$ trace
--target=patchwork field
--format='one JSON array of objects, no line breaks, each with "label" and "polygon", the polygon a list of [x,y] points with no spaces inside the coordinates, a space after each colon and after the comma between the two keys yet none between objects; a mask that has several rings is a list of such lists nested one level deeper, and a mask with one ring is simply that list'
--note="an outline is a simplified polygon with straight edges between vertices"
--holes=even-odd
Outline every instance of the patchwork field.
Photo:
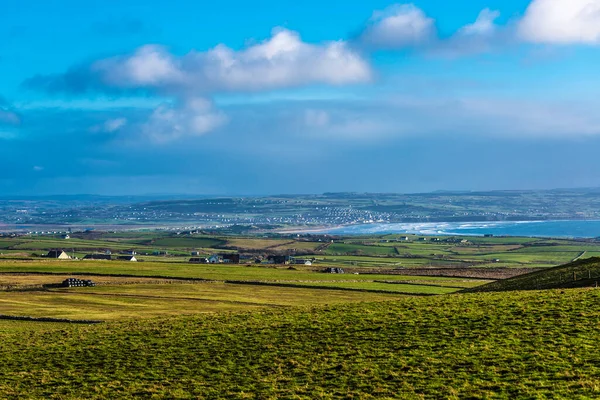
[{"label": "patchwork field", "polygon": [[315,258],[315,267],[334,265],[355,268],[469,267],[504,268],[531,268],[550,267],[567,263],[576,259],[600,255],[600,242],[592,240],[540,239],[533,238],[435,237],[408,236],[409,240],[401,240],[399,235],[388,235],[369,237],[332,237],[320,235],[308,236],[289,235],[271,237],[217,236],[198,234],[178,234],[163,232],[106,233],[90,232],[74,234],[70,240],[64,240],[57,236],[28,236],[12,238],[0,238],[0,259],[26,259],[38,257],[53,248],[63,249],[72,256],[81,258],[87,253],[111,251],[117,253],[127,250],[137,251],[138,257],[147,261],[157,261],[179,263],[187,262],[193,251],[203,256],[223,252],[238,252],[243,256],[242,263],[253,264],[256,258],[262,258],[272,254]]},{"label": "patchwork field", "polygon": [[[600,252],[597,242],[509,238],[473,238],[440,242],[424,241],[414,237],[407,243],[397,243],[397,237],[337,238],[338,242],[238,237],[177,237],[170,234],[96,234],[97,238],[73,238],[70,254],[80,257],[86,252],[135,249],[143,262],[55,260],[35,256],[62,242],[56,238],[0,238],[0,382],[0,398],[308,398],[588,398],[600,396],[600,353],[597,349],[600,292],[593,288],[593,279],[600,280],[600,261],[587,258]],[[191,250],[207,254],[233,251],[248,255],[246,264],[188,264]],[[253,258],[271,254],[296,254],[311,259],[313,265],[283,265],[255,264]],[[58,286],[67,277],[93,280],[98,286],[67,288]],[[329,268],[342,268],[344,273],[326,273]],[[538,291],[532,289],[554,287],[561,289]],[[565,289],[573,285],[588,289]]]}]

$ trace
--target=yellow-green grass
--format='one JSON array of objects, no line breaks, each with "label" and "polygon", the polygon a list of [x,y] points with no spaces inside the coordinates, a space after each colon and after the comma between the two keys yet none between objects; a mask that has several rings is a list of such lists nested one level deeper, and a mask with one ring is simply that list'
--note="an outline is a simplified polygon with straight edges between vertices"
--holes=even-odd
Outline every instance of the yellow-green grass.
[{"label": "yellow-green grass", "polygon": [[256,285],[242,285],[213,282],[209,283],[181,284],[183,283],[111,285],[92,287],[50,289],[46,291],[19,291],[3,292],[0,298],[0,315],[62,318],[80,320],[110,320],[128,318],[142,318],[257,309],[263,307],[284,307],[374,301],[385,301],[399,299],[400,295],[328,289],[299,288]]},{"label": "yellow-green grass", "polygon": [[163,238],[159,238],[154,240],[141,241],[140,243],[146,246],[164,248],[187,248],[191,249],[200,248],[209,248],[223,245],[227,242],[223,240],[215,238],[197,237],[167,237]]},{"label": "yellow-green grass", "polygon": [[150,247],[124,243],[95,240],[91,240],[71,239],[67,240],[51,238],[32,238],[29,240],[19,240],[17,243],[10,247],[14,249],[31,250],[46,250],[55,248],[64,249],[116,249],[114,250],[122,249],[122,250],[134,248],[148,248]]},{"label": "yellow-green grass", "polygon": [[332,255],[339,254],[345,254],[378,255],[382,256],[389,255],[396,255],[398,254],[393,247],[377,246],[370,246],[355,244],[334,243],[329,246],[326,251],[327,253]]},{"label": "yellow-green grass", "polygon": [[507,291],[524,290],[547,289],[577,287],[597,287],[600,280],[600,258],[583,258],[581,259],[561,266],[550,268],[511,278],[468,289],[468,291]]},{"label": "yellow-green grass", "polygon": [[293,250],[300,251],[310,252],[315,251],[318,247],[323,246],[323,243],[315,242],[311,242],[295,241],[288,243],[282,244],[275,247],[270,248],[270,250],[277,251]]},{"label": "yellow-green grass", "polygon": [[67,274],[63,275],[57,274],[8,274],[2,273],[0,276],[0,290],[4,289],[6,290],[33,287],[41,287],[45,285],[56,285],[68,278],[75,278],[85,280],[91,280],[100,285],[122,285],[137,284],[166,283],[180,282],[184,283],[187,281],[178,281],[163,279],[159,279],[147,277],[133,277],[93,276],[82,274]]},{"label": "yellow-green grass", "polygon": [[584,399],[600,397],[600,356],[597,321],[600,314],[600,290],[565,290],[440,296],[423,298],[406,297],[396,301],[322,307],[256,310],[252,312],[119,321],[90,326],[38,324],[12,321],[13,331],[0,321],[0,393],[7,398],[105,399],[110,398],[190,398],[330,399],[339,398],[371,399],[546,398]]},{"label": "yellow-green grass", "polygon": [[[382,267],[393,268],[401,266],[404,267],[419,267],[440,264],[444,264],[440,261],[434,260],[430,258],[424,258],[420,257],[416,258],[405,257],[402,255],[394,257],[383,257],[353,256],[343,255],[327,256],[315,255],[319,265],[341,265],[361,267]],[[454,261],[455,265],[458,262]]]},{"label": "yellow-green grass", "polygon": [[258,250],[270,248],[285,245],[292,244],[296,243],[292,240],[286,239],[274,239],[252,238],[228,238],[225,246],[239,248],[241,249]]},{"label": "yellow-green grass", "polygon": [[[317,272],[305,268],[289,269],[285,267],[273,268],[237,265],[213,264],[200,264],[164,263],[149,262],[137,263],[114,261],[107,261],[45,260],[43,261],[10,261],[0,262],[0,273],[36,273],[34,272],[65,274],[76,274],[130,275],[142,277],[159,277],[188,278],[223,281],[338,281],[342,280],[353,281],[388,281],[422,281],[428,283],[456,282],[457,278],[449,278],[429,276],[413,276],[374,274],[332,274]],[[472,280],[476,284],[484,281]],[[460,281],[469,281],[464,278]]]},{"label": "yellow-green grass", "polygon": [[453,293],[461,289],[459,288],[444,286],[442,286],[395,283],[367,282],[337,281],[339,282],[295,282],[291,284],[309,287],[350,289],[352,290],[371,291],[394,292],[403,294],[420,295],[436,295]]}]

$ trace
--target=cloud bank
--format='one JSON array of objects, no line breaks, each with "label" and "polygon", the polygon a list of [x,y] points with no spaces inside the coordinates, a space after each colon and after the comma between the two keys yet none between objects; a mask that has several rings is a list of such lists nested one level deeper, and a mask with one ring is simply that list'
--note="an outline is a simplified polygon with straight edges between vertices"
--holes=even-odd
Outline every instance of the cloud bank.
[{"label": "cloud bank", "polygon": [[63,74],[38,76],[26,81],[26,86],[51,92],[82,93],[96,91],[126,91],[145,90],[153,93],[170,94],[204,95],[227,92],[247,92],[282,89],[315,84],[332,85],[343,85],[369,82],[372,77],[371,66],[361,55],[349,47],[346,42],[338,41],[313,44],[303,42],[298,33],[284,29],[276,29],[269,39],[237,51],[222,44],[204,52],[194,50],[183,56],[176,56],[163,47],[155,45],[148,45],[141,47],[131,54],[102,59],[85,65],[75,67]]},{"label": "cloud bank", "polygon": [[529,6],[519,25],[519,34],[525,41],[536,43],[561,44],[600,44],[600,0],[534,0]]}]

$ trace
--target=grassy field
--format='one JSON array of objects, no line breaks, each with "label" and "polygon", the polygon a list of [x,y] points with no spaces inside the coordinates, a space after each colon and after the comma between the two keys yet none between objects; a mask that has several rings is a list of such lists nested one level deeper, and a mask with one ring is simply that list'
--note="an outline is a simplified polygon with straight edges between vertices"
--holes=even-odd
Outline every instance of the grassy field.
[{"label": "grassy field", "polygon": [[456,295],[416,298],[406,297],[394,301],[345,305],[258,310],[249,312],[119,321],[89,326],[48,324],[14,321],[0,321],[0,393],[9,398],[123,398],[127,397],[160,398],[305,398],[309,399],[360,398],[594,398],[600,397],[600,356],[597,321],[600,316],[600,290],[576,290]]},{"label": "grassy field", "polygon": [[0,294],[0,315],[60,318],[79,320],[89,319],[96,320],[139,319],[143,318],[188,315],[202,313],[254,310],[264,308],[346,303],[369,301],[386,301],[399,299],[400,295],[341,290],[330,289],[296,288],[273,286],[239,285],[220,283],[198,283],[194,284],[176,283],[161,283],[114,285],[108,283],[102,286],[87,288],[72,288],[29,291],[11,291]]},{"label": "grassy field", "polygon": [[584,258],[565,265],[546,269],[540,271],[511,278],[487,284],[480,287],[473,287],[468,290],[473,291],[502,291],[547,289],[581,287],[596,287],[600,286],[600,258]]},{"label": "grassy field", "polygon": [[[61,261],[8,261],[0,262],[0,273],[33,273],[37,272],[46,273],[75,274],[128,275],[143,277],[158,277],[187,278],[222,281],[272,282],[349,281],[420,281],[431,284],[457,281],[457,278],[450,278],[430,276],[412,276],[396,274],[392,275],[384,274],[332,274],[317,272],[308,268],[289,269],[289,267],[270,267],[216,264],[185,264],[152,262],[136,263],[113,261],[77,261],[73,260]],[[463,281],[481,284],[486,281],[461,279]]]},{"label": "grassy field", "polygon": [[[6,320],[0,319],[0,397],[15,398],[310,398],[600,398],[600,359],[596,321],[600,315],[600,291],[593,289],[564,289],[569,286],[592,286],[593,280],[600,280],[600,259],[586,259],[600,251],[596,242],[509,238],[470,238],[468,242],[397,242],[397,236],[345,238],[334,243],[280,238],[181,236],[143,232],[68,239],[76,255],[103,249],[135,249],[139,252],[168,251],[170,256],[143,256],[145,262],[53,260],[30,256],[65,242],[57,238],[0,238],[0,315],[104,321],[96,325]],[[316,264],[285,266],[242,264],[187,264],[191,249],[207,253],[236,250],[251,255],[313,252]],[[520,273],[522,267],[546,267],[537,272],[500,281],[428,275],[429,271],[443,275],[455,271],[490,271],[490,279],[499,268]],[[68,277],[94,280],[99,286],[80,288],[59,288],[55,285]],[[325,266],[344,267],[346,274],[323,273]],[[534,291],[555,286],[560,290]]]}]

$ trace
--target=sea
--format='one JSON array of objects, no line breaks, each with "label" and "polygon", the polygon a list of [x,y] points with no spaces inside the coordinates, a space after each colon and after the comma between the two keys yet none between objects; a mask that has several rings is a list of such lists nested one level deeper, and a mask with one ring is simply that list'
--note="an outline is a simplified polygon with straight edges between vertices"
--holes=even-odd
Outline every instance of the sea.
[{"label": "sea", "polygon": [[476,236],[491,235],[500,236],[540,237],[563,238],[593,238],[600,237],[600,220],[563,220],[561,221],[523,221],[473,222],[442,222],[420,223],[376,223],[351,225],[324,230],[320,233],[348,235],[410,234],[427,235],[453,235]]}]

